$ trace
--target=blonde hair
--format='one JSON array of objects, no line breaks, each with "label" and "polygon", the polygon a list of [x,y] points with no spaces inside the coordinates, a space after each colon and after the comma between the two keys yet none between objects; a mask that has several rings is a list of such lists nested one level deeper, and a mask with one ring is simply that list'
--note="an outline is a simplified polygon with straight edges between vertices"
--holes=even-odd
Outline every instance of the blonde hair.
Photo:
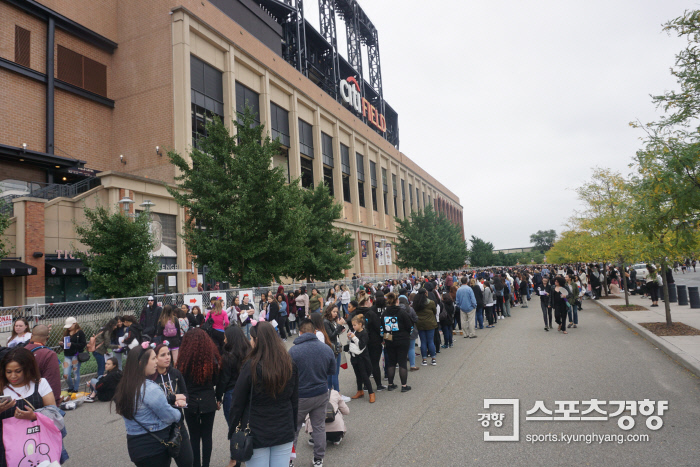
[{"label": "blonde hair", "polygon": [[357,314],[359,315],[355,315],[350,322],[360,324],[364,326],[364,315],[362,314]]},{"label": "blonde hair", "polygon": [[214,315],[218,315],[222,313],[223,307],[223,301],[220,299],[218,299],[214,301],[214,305],[211,312]]}]

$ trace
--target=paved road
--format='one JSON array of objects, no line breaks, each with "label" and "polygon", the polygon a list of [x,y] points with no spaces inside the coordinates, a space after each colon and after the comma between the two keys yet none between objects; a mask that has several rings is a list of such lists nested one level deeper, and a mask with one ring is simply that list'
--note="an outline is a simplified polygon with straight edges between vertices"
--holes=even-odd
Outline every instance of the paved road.
[{"label": "paved road", "polygon": [[[478,339],[456,338],[455,347],[439,354],[437,367],[421,367],[420,371],[409,374],[410,393],[380,392],[374,405],[362,400],[349,403],[351,413],[346,419],[348,433],[341,446],[328,446],[326,466],[478,465],[611,465],[698,465],[698,438],[700,423],[700,386],[697,378],[674,363],[660,351],[589,301],[585,302],[578,329],[571,329],[568,335],[544,330],[536,298],[529,309],[515,308],[512,318],[500,321],[496,328],[479,331]],[[108,465],[129,466],[122,420],[109,412],[107,404],[85,405],[66,417],[68,431],[67,448],[76,466]],[[555,402],[594,400],[669,400],[669,409],[663,416],[663,427],[657,431],[647,429],[642,415],[635,416],[636,426],[628,432],[618,429],[617,418],[598,422],[544,421],[524,421],[525,412],[541,399],[550,410],[556,409]],[[483,398],[520,399],[520,442],[485,442],[477,414],[483,413]],[[597,444],[552,442],[532,444],[525,441],[527,434],[648,434],[650,439],[647,443]],[[212,466],[225,466],[227,461],[227,446],[223,416],[217,415]],[[311,447],[306,444],[307,435],[301,434],[297,465],[311,466]],[[341,387],[348,395],[355,391],[351,369],[341,374]],[[491,434],[509,435],[513,430],[491,428]],[[510,412],[506,411],[506,426],[511,426]]]}]

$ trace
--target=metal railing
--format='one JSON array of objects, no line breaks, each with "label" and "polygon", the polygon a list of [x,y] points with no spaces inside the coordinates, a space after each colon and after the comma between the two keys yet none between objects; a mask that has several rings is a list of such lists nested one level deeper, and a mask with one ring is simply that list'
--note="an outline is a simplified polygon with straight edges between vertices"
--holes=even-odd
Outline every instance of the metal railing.
[{"label": "metal railing", "polygon": [[100,179],[97,177],[90,177],[73,184],[44,184],[32,183],[33,189],[23,194],[17,194],[7,195],[0,198],[0,213],[4,214],[8,214],[12,217],[14,214],[14,206],[13,199],[21,197],[29,197],[50,200],[60,197],[65,197],[72,198],[76,196],[100,185]]}]

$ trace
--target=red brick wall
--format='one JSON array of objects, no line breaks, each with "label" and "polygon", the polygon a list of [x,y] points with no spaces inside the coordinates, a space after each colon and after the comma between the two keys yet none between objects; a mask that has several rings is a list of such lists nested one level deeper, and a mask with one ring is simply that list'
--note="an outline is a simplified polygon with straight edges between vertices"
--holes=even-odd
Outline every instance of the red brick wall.
[{"label": "red brick wall", "polygon": [[27,144],[27,149],[45,152],[45,89],[44,85],[5,70],[0,69],[0,143],[17,147],[21,147],[23,142]]},{"label": "red brick wall", "polygon": [[0,162],[0,181],[9,179],[14,180],[45,183],[46,181],[46,172],[45,170],[26,163]]},{"label": "red brick wall", "polygon": [[56,88],[55,97],[55,154],[65,157],[70,157],[87,161],[86,167],[102,171],[107,170],[120,170],[119,154],[114,154],[110,149],[110,144],[112,125],[112,109]]},{"label": "red brick wall", "polygon": [[[117,0],[91,0],[87,1],[65,0],[38,0],[38,2],[67,17],[108,38],[113,41],[117,41]],[[142,3],[148,3],[152,0],[149,0]]]},{"label": "red brick wall", "polygon": [[45,248],[45,241],[44,237],[45,233],[44,218],[44,203],[28,201],[25,204],[25,255],[22,261],[36,268],[37,274],[28,276],[25,282],[26,298],[45,296],[45,267],[44,258],[33,258],[33,252],[43,252]]},{"label": "red brick wall", "polygon": [[46,24],[41,20],[33,16],[24,13],[20,10],[4,2],[0,2],[0,33],[0,57],[13,61],[15,57],[15,25],[19,26],[30,31],[30,42],[31,46],[30,53],[30,68],[40,72],[45,73],[46,67],[46,37],[47,31]]}]

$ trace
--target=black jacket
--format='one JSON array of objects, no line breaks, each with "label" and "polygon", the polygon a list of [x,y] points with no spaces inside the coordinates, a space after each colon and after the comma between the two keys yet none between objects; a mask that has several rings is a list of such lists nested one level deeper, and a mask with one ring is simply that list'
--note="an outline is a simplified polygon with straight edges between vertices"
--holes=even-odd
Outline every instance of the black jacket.
[{"label": "black jacket", "polygon": [[142,333],[150,337],[154,337],[155,335],[157,324],[160,318],[160,315],[163,309],[155,304],[152,307],[144,306],[139,319],[139,323],[142,327]]},{"label": "black jacket", "polygon": [[180,371],[173,367],[170,367],[166,373],[162,375],[157,371],[152,377],[152,380],[164,389],[167,394],[166,397],[170,405],[174,405],[176,397],[174,396],[177,394],[184,394],[189,400],[189,396],[186,383]]},{"label": "black jacket", "polygon": [[266,317],[266,321],[270,322],[273,320],[279,321],[280,315],[278,302],[274,301],[270,303],[269,303],[267,307],[268,313]]},{"label": "black jacket", "polygon": [[201,313],[195,315],[191,312],[189,312],[186,316],[189,322],[190,328],[201,327],[204,321],[204,315]]},{"label": "black jacket", "polygon": [[[252,377],[250,362],[246,362],[242,368],[233,394],[230,415],[229,439],[240,422],[244,429],[249,419],[254,449],[289,443],[294,441],[295,434],[298,429],[297,425],[299,376],[296,366],[293,362],[292,376],[286,385],[282,393],[273,397],[258,384],[252,391],[252,404],[249,408],[249,402],[251,397]],[[262,369],[260,364],[257,369],[257,380],[262,381]]]},{"label": "black jacket", "polygon": [[335,322],[331,322],[324,318],[324,324],[325,330],[328,335],[329,339],[335,346],[341,333],[344,331],[345,327]]},{"label": "black jacket", "polygon": [[474,294],[477,304],[478,307],[484,307],[483,293],[479,285],[473,285],[475,286],[470,286]]},{"label": "black jacket", "polygon": [[218,384],[217,383],[215,394],[217,401],[222,401],[224,393],[225,393],[234,388],[239,376],[240,371],[239,367],[242,362],[237,362],[229,355],[222,357],[222,362]]},{"label": "black jacket", "polygon": [[128,327],[128,331],[126,331],[125,336],[123,342],[127,347],[132,341],[136,340],[136,342],[141,343],[143,339],[142,333],[142,329],[141,325],[137,323],[133,323],[132,325]]},{"label": "black jacket", "polygon": [[[450,300],[451,301],[443,301],[443,305],[446,312],[447,313],[450,320],[449,323],[451,324],[454,322],[455,310],[454,302]],[[483,296],[482,294],[482,299],[480,305],[483,306]]]},{"label": "black jacket", "polygon": [[[535,292],[539,297],[541,301],[547,303],[548,306],[551,306],[551,292],[552,286],[548,283],[546,286],[541,283],[535,287]],[[547,295],[539,295],[542,291],[547,293]]]},{"label": "black jacket", "polygon": [[[188,390],[189,395],[188,400],[188,407],[184,410],[190,413],[199,414],[215,412],[217,408],[215,392],[215,387],[218,383],[219,373],[203,384],[196,384],[184,374],[185,385]],[[219,365],[217,361],[215,365]]]},{"label": "black jacket", "polygon": [[[358,346],[361,350],[365,349],[361,354],[357,356],[351,355],[351,362],[354,366],[359,359],[364,360],[366,364],[366,368],[369,368],[370,362],[369,350],[367,348],[369,341],[367,330],[363,329],[362,331],[356,332],[353,331],[356,338],[358,338]],[[345,344],[344,349],[347,353],[349,350],[349,344]]]},{"label": "black jacket", "polygon": [[[387,346],[392,346],[401,343],[409,342],[414,323],[407,313],[399,306],[394,305],[386,308],[382,314],[381,319],[384,333],[390,333],[393,337],[391,341],[385,341]],[[414,349],[408,349],[412,351]]]},{"label": "black jacket", "polygon": [[75,356],[79,353],[83,352],[87,344],[85,333],[81,330],[78,330],[77,332],[70,336],[70,348],[64,350],[64,356],[69,357]]},{"label": "black jacket", "polygon": [[367,331],[368,339],[368,344],[371,346],[381,346],[383,338],[382,337],[382,325],[381,316],[385,309],[384,307],[376,308],[374,306],[370,309],[367,309],[364,314],[365,318],[365,330]]},{"label": "black jacket", "polygon": [[99,379],[95,387],[97,399],[104,402],[110,402],[114,396],[116,388],[122,377],[122,371],[118,369],[114,369]]}]

